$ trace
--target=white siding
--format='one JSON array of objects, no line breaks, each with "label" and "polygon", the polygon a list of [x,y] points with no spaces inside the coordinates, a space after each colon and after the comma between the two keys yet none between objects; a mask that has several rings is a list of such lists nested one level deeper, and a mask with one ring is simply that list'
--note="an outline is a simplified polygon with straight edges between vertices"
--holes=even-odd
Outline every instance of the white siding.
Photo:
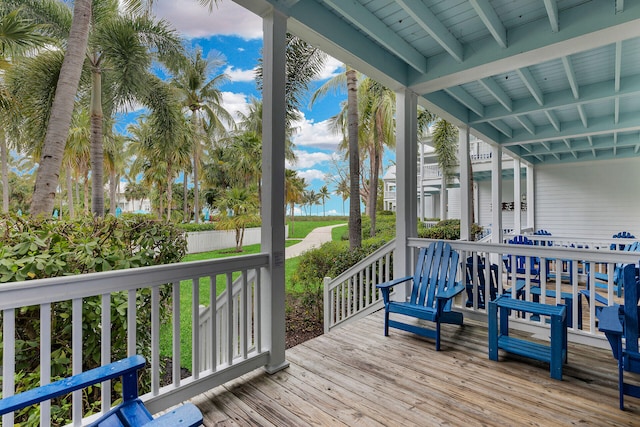
[{"label": "white siding", "polygon": [[640,159],[628,159],[543,166],[536,166],[535,177],[536,199],[536,229],[545,229],[553,234],[564,236],[607,238],[620,231],[628,231],[640,238]]}]

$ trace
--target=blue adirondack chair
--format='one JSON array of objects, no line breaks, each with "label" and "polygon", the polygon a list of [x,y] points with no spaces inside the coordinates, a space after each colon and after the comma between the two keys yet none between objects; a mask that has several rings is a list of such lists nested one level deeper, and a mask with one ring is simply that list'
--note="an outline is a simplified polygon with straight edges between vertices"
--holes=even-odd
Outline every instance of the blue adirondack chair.
[{"label": "blue adirondack chair", "polygon": [[137,371],[145,367],[146,361],[142,356],[137,355],[72,376],[68,378],[35,388],[0,400],[0,416],[78,390],[116,378],[122,377],[122,402],[91,424],[92,427],[116,427],[133,426],[160,427],[194,427],[202,425],[203,417],[197,407],[189,403],[183,405],[174,410],[154,419],[139,398],[137,389],[138,379]]},{"label": "blue adirondack chair", "polygon": [[635,265],[629,264],[622,267],[622,275],[625,289],[623,306],[609,306],[602,309],[599,319],[599,330],[604,332],[611,346],[613,355],[617,362],[618,368],[619,408],[624,411],[624,395],[635,397],[640,397],[640,386],[624,382],[624,371],[640,374],[640,355],[638,342],[640,323],[640,308],[638,304],[640,296],[640,283],[637,279]]},{"label": "blue adirondack chair", "polygon": [[[622,294],[623,285],[622,280],[622,264],[617,263],[613,275],[614,291],[619,298]],[[620,245],[619,249],[615,244],[612,244],[611,249],[614,250],[620,250],[628,252],[640,252],[640,242],[635,242],[630,244],[624,245]],[[596,283],[596,287],[603,288],[607,287],[608,278],[608,274],[606,273],[595,272],[595,277],[598,281]]]},{"label": "blue adirondack chair", "polygon": [[[535,245],[548,246],[553,246],[553,242],[551,241],[547,241],[541,240],[539,241],[537,240],[533,242]],[[546,230],[542,229],[541,230],[537,230],[533,233],[534,235],[551,236],[552,234]]]},{"label": "blue adirondack chair", "polygon": [[[462,313],[451,311],[452,299],[466,288],[463,283],[456,282],[456,275],[459,264],[459,254],[451,248],[449,244],[439,240],[420,250],[414,275],[405,277],[377,285],[382,293],[385,308],[384,331],[385,336],[389,336],[389,327],[400,329],[430,338],[435,338],[436,351],[440,351],[440,331],[442,323],[462,325],[463,321]],[[411,281],[411,295],[408,301],[392,301],[390,295],[392,288],[396,285]],[[390,313],[395,313],[433,322],[435,323],[435,330],[391,319]]]},{"label": "blue adirondack chair", "polygon": [[[515,256],[515,264],[512,256],[508,255],[504,255],[503,260],[509,279],[515,278],[519,275],[526,274],[526,259],[528,257],[519,255]],[[540,261],[538,257],[529,257],[530,261],[529,270],[532,282],[539,283],[540,266],[539,268]],[[508,241],[509,244],[522,245],[534,245],[533,241],[527,238],[526,236],[518,235]]]},{"label": "blue adirondack chair", "polygon": [[[622,231],[618,233],[613,235],[612,234],[612,238],[622,238],[633,239],[636,237],[630,233],[626,231]],[[621,244],[611,243],[610,248],[612,250],[623,250],[625,246],[624,242]]]},{"label": "blue adirondack chair", "polygon": [[[476,285],[478,288],[478,308],[484,309],[486,302],[485,291],[486,287],[485,268],[484,260],[478,256],[476,265],[477,271],[477,280]],[[473,293],[474,289],[473,276],[473,257],[468,257],[466,264],[466,285],[465,285],[467,296],[466,307],[473,307]],[[490,297],[489,301],[495,300],[497,296],[497,288],[499,269],[498,264],[491,264],[490,269]],[[516,285],[516,297],[520,299],[523,295],[524,282],[518,281]],[[506,295],[511,295],[511,289],[502,292]]]}]

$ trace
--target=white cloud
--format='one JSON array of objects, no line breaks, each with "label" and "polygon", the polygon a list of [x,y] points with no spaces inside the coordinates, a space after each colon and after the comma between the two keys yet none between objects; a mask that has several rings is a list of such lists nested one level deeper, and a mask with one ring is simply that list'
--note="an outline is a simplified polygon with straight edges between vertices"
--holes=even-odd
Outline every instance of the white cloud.
[{"label": "white cloud", "polygon": [[287,161],[287,167],[291,167],[295,169],[301,169],[310,168],[314,166],[331,160],[333,154],[329,154],[320,152],[314,152],[312,153],[304,151],[298,150],[294,150],[296,157],[296,164],[289,164]]},{"label": "white cloud", "polygon": [[343,72],[344,64],[340,61],[330,56],[328,56],[323,69],[317,79],[318,80],[323,80],[331,78],[342,72]]},{"label": "white cloud", "polygon": [[302,146],[325,150],[336,151],[337,147],[341,140],[342,136],[334,133],[329,126],[329,121],[326,120],[316,123],[303,117],[302,121],[292,124],[298,131],[293,137],[293,142],[298,146]]},{"label": "white cloud", "polygon": [[297,175],[302,178],[304,178],[307,183],[309,183],[313,181],[314,180],[319,180],[324,181],[325,179],[326,172],[320,170],[314,169],[310,169],[306,170],[302,170],[298,171]]},{"label": "white cloud", "polygon": [[343,215],[341,214],[343,213],[339,213],[337,210],[333,209],[331,210],[326,211],[326,215],[331,216]]},{"label": "white cloud", "polygon": [[247,95],[242,93],[226,92],[222,92],[222,98],[223,100],[222,105],[233,117],[237,119],[238,117],[237,113],[238,111],[244,114],[248,114],[249,110],[249,104]]},{"label": "white cloud", "polygon": [[232,1],[225,0],[216,4],[211,12],[194,0],[173,0],[169,1],[154,2],[154,10],[157,16],[171,22],[179,32],[190,38],[203,37],[214,35],[233,35],[248,39],[262,38],[262,23],[261,18]]},{"label": "white cloud", "polygon": [[228,66],[224,72],[229,78],[233,82],[251,82],[255,80],[256,74],[256,68],[248,70],[243,70],[235,68],[232,66]]}]

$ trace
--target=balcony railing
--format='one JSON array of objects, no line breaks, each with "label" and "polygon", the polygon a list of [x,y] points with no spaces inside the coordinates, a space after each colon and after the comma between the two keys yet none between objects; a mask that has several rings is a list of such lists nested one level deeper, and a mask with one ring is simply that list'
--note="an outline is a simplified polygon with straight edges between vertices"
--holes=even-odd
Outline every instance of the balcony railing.
[{"label": "balcony railing", "polygon": [[[143,391],[142,399],[153,414],[267,364],[269,354],[261,343],[262,328],[261,319],[261,273],[268,264],[268,254],[258,254],[217,260],[182,263],[108,272],[4,284],[0,285],[0,310],[2,314],[3,351],[2,360],[3,396],[13,395],[16,360],[16,318],[22,308],[33,306],[39,307],[39,352],[41,384],[50,383],[52,363],[52,341],[60,347],[59,337],[52,336],[52,311],[61,302],[70,303],[72,320],[71,341],[63,344],[69,351],[73,373],[81,372],[83,356],[89,352],[96,353],[95,344],[88,344],[83,338],[83,313],[90,309],[88,301],[97,299],[101,318],[100,356],[102,365],[114,360],[111,344],[112,340],[121,340],[127,343],[127,353],[132,356],[143,346],[136,337],[144,333],[151,337],[149,366],[146,373],[150,378],[150,390]],[[211,316],[206,341],[199,340],[199,310],[201,289],[208,289],[210,298],[204,305],[216,306],[216,316]],[[126,307],[118,307],[117,312],[126,317],[126,336],[111,336],[113,295],[126,294]],[[190,375],[181,379],[181,353],[180,330],[188,325],[192,328]],[[160,342],[161,328],[172,343],[170,358],[172,369],[169,384],[161,384],[161,365]],[[73,425],[81,425],[83,416],[81,391],[72,396]],[[103,384],[101,394],[102,411],[107,411],[111,404],[111,388],[108,382]],[[142,290],[147,290],[150,316],[146,319],[139,315]],[[41,404],[41,425],[50,425],[50,402]],[[180,304],[181,293],[191,291],[190,309],[183,313]],[[161,309],[171,307],[170,319],[163,329],[161,323]],[[13,413],[3,416],[3,425],[14,425]],[[239,285],[231,287],[235,277]],[[251,275],[255,280],[247,280]]]},{"label": "balcony railing", "polygon": [[[601,347],[606,346],[604,336],[596,329],[595,305],[580,296],[580,292],[589,288],[589,301],[595,301],[595,292],[600,292],[611,304],[622,301],[614,293],[614,271],[617,263],[638,263],[640,254],[609,250],[610,240],[556,238],[552,236],[527,236],[541,240],[555,240],[558,246],[538,246],[451,241],[452,248],[461,253],[463,259],[479,256],[497,264],[503,273],[499,275],[498,293],[513,286],[516,279],[525,283],[525,293],[530,300],[533,294],[538,294],[540,302],[552,304],[572,303],[569,336],[571,340]],[[381,256],[377,253],[363,261],[351,271],[333,281],[330,287],[325,287],[325,309],[329,311],[325,319],[325,329],[337,326],[359,316],[359,310],[370,310],[365,306],[359,309],[352,299],[355,292],[350,289],[355,285],[363,282],[374,290],[376,284],[386,281],[389,277],[364,275],[355,271],[367,272],[369,268],[376,270]],[[503,259],[507,257],[512,259],[516,256],[524,256],[526,265],[531,265],[532,257],[540,268],[540,274],[536,275],[530,270],[516,278],[508,276],[504,270]],[[467,307],[467,294],[463,293],[455,303],[455,308],[473,318],[486,321],[486,310],[478,307],[479,296],[477,286],[473,286],[472,307]],[[518,318],[513,320],[516,326],[527,330],[548,327],[538,319]],[[430,244],[434,240],[413,238],[408,241],[415,258],[420,247]],[[607,273],[608,281],[598,283],[605,288],[596,288],[595,271]],[[461,266],[458,271],[458,280],[466,280]],[[540,286],[536,293],[532,293],[532,288]],[[578,320],[578,314],[582,312],[582,319]],[[563,294],[571,298],[562,299]],[[391,247],[385,251],[392,252]]]}]

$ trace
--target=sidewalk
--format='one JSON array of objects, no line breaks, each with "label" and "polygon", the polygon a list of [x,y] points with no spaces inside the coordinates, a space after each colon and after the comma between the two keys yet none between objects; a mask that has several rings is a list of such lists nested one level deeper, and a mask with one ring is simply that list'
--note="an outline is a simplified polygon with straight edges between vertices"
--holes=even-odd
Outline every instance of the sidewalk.
[{"label": "sidewalk", "polygon": [[346,223],[344,224],[339,224],[317,228],[311,231],[300,243],[290,246],[285,249],[285,258],[287,259],[299,256],[304,252],[310,249],[318,247],[323,243],[327,242],[332,240],[331,230],[336,227],[347,225]]}]

